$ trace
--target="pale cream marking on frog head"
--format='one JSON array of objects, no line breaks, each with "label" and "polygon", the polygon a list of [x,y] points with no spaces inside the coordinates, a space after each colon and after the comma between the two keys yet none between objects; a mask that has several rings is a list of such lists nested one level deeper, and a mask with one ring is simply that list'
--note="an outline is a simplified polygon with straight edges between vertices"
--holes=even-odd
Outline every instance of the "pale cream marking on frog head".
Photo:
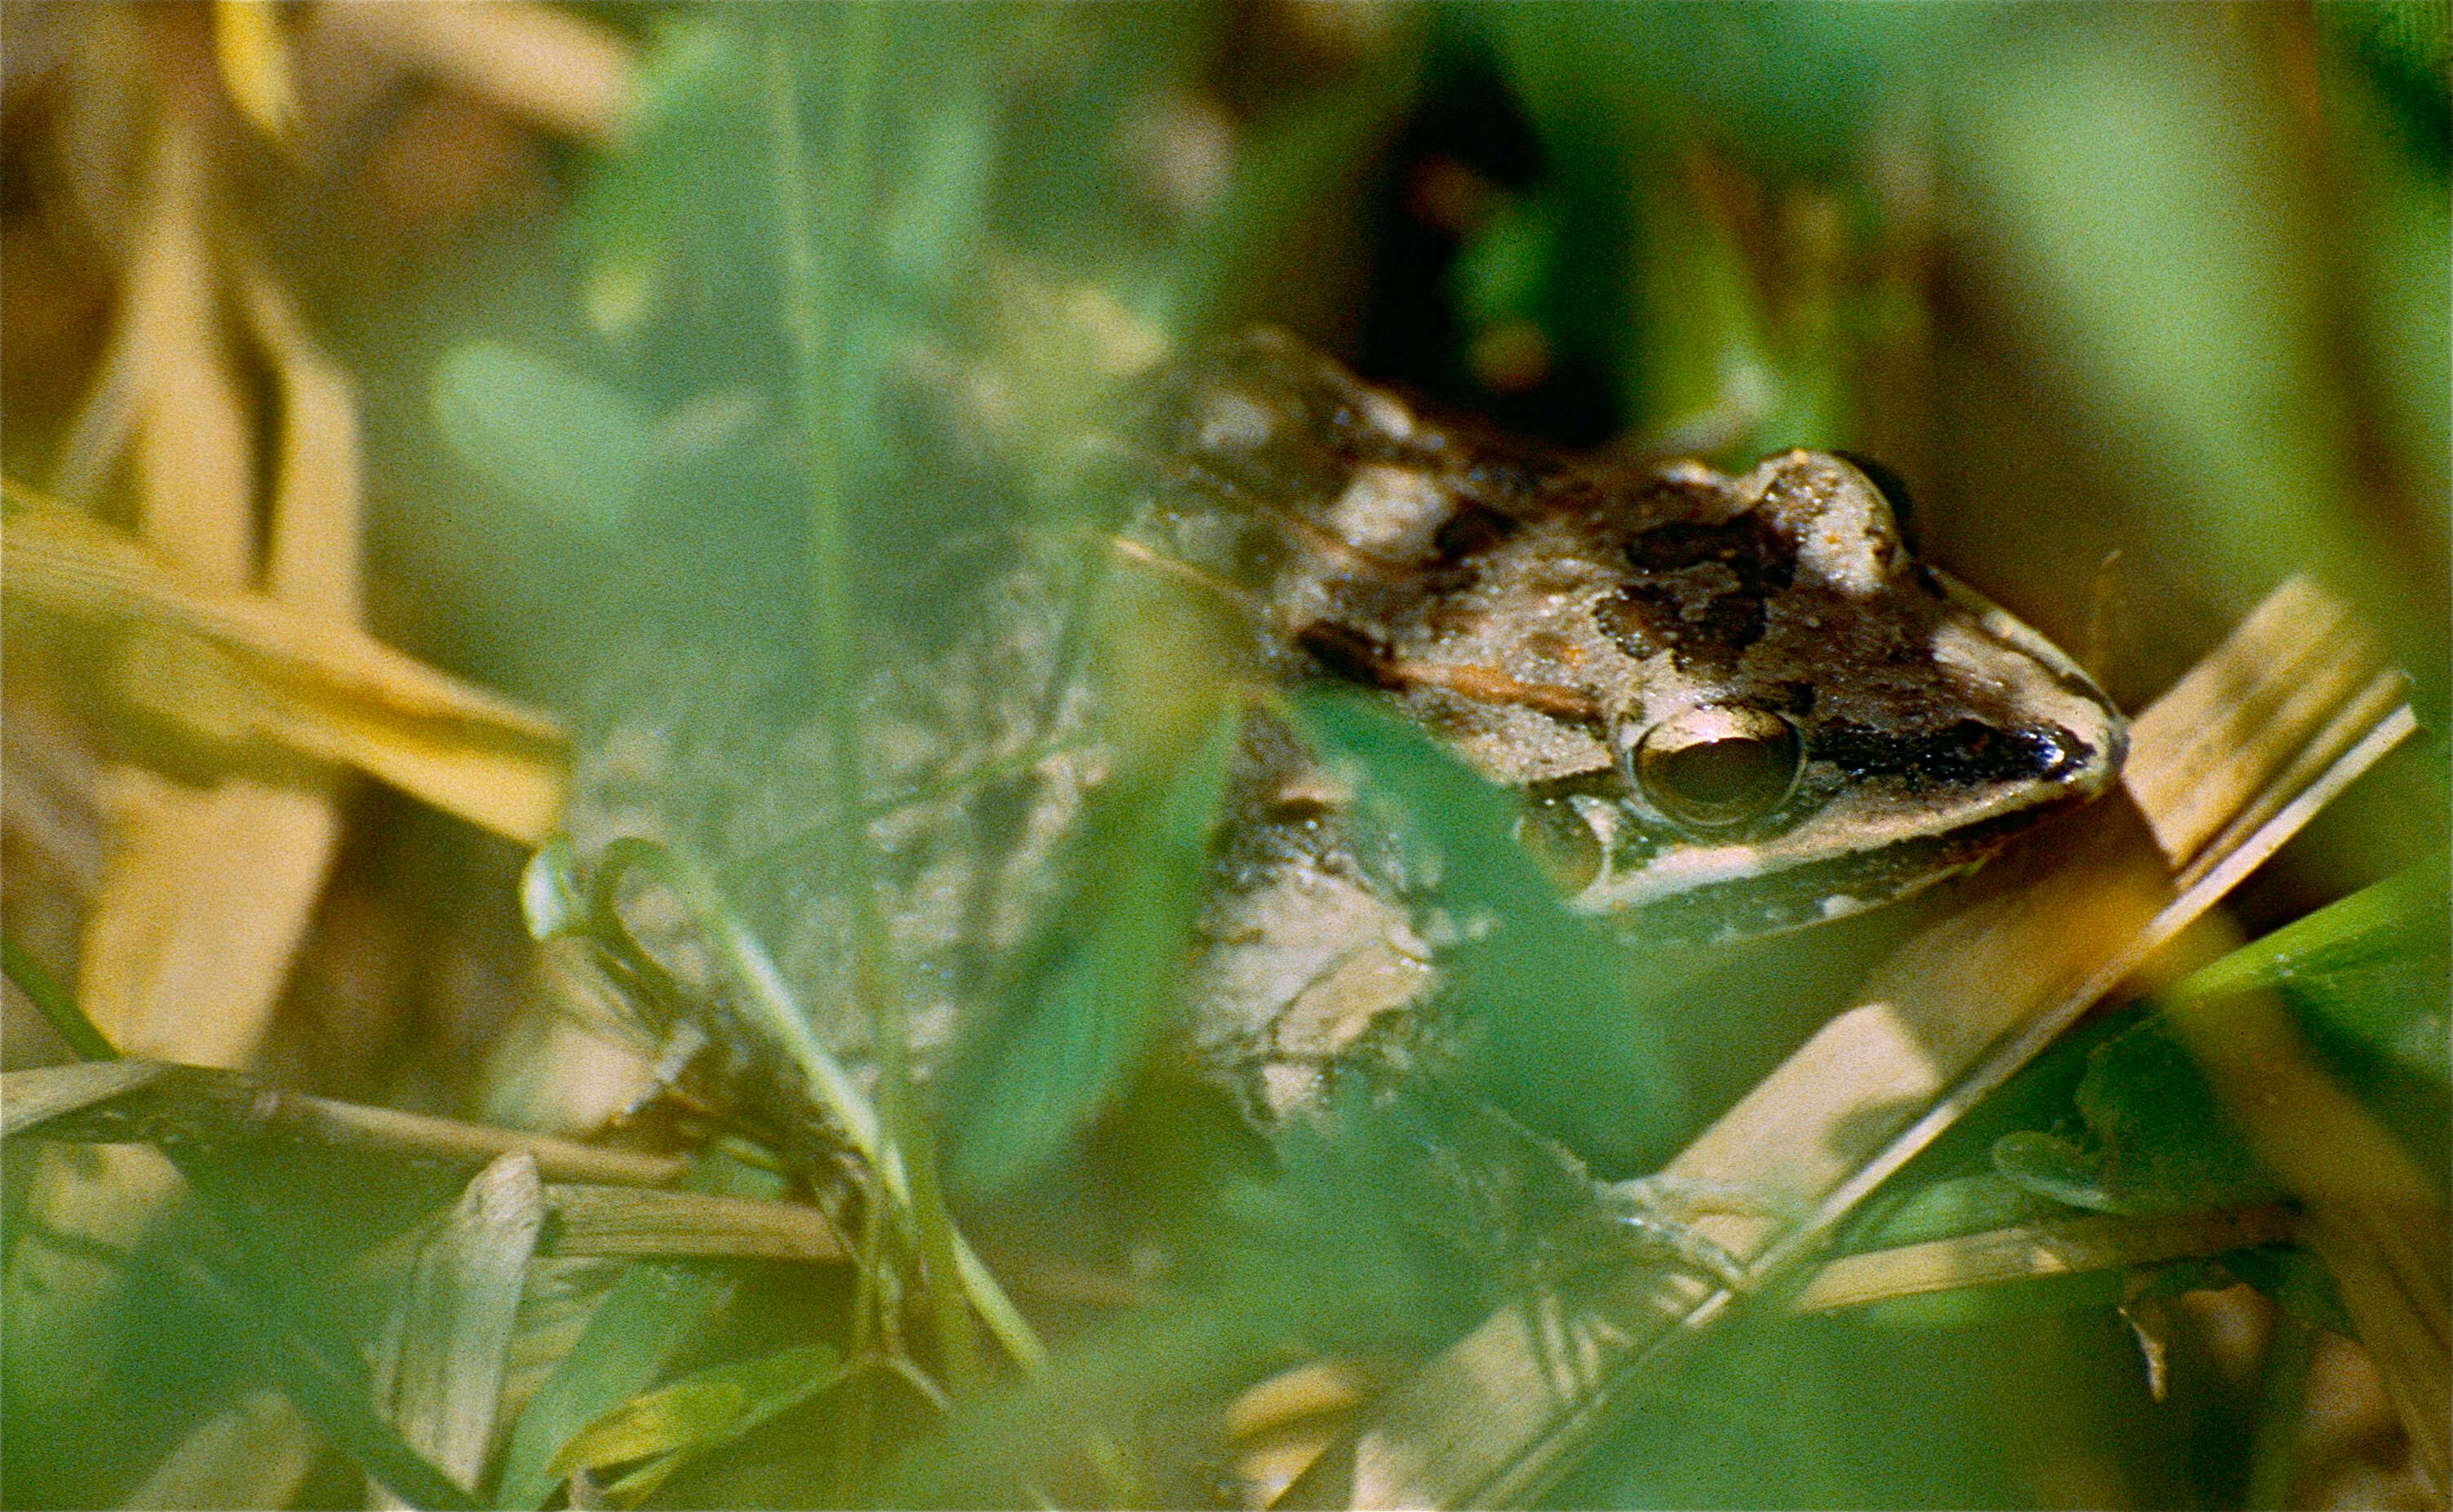
[{"label": "pale cream marking on frog head", "polygon": [[1272,418],[1268,409],[1246,395],[1229,390],[1220,390],[1208,395],[1199,432],[1199,444],[1205,448],[1223,450],[1246,450],[1259,446],[1268,440],[1272,432]]},{"label": "pale cream marking on frog head", "polygon": [[1750,500],[1779,494],[1765,502],[1795,537],[1799,575],[1851,598],[1870,598],[1887,589],[1904,552],[1894,513],[1877,487],[1845,461],[1822,453],[1792,451],[1765,461],[1739,484],[1743,495]]},{"label": "pale cream marking on frog head", "polygon": [[1577,908],[1590,912],[1612,912],[1680,892],[1750,879],[1765,873],[1763,846],[1733,844],[1717,846],[1693,845],[1665,852],[1630,874],[1605,871],[1574,901]]},{"label": "pale cream marking on frog head", "polygon": [[1399,442],[1410,441],[1416,433],[1417,426],[1410,409],[1393,397],[1377,389],[1364,388],[1358,398],[1358,406],[1365,418],[1383,435]]},{"label": "pale cream marking on frog head", "polygon": [[1447,490],[1425,468],[1368,463],[1356,468],[1344,491],[1329,509],[1328,524],[1339,537],[1358,550],[1391,557],[1415,556],[1426,551],[1439,524],[1446,519],[1450,504]]}]

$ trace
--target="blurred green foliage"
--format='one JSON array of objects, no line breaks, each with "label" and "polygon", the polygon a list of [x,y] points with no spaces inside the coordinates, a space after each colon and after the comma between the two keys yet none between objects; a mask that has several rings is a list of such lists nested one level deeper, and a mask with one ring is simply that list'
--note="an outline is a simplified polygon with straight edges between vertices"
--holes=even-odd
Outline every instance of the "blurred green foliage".
[{"label": "blurred green foliage", "polygon": [[[2126,704],[2149,697],[2285,573],[2315,570],[2364,607],[2441,728],[2448,705],[2446,7],[1807,4],[889,6],[878,19],[877,109],[862,141],[834,137],[847,15],[838,6],[604,8],[642,46],[642,101],[622,149],[570,166],[573,192],[547,235],[513,230],[339,321],[368,389],[392,633],[512,686],[570,701],[649,632],[788,670],[744,720],[786,726],[825,670],[924,664],[972,610],[947,580],[1022,535],[1095,557],[1121,502],[1105,439],[1146,372],[1254,319],[1287,323],[1384,377],[1554,439],[1745,460],[1793,444],[1875,455],[1905,479],[1930,553],[2097,664]],[[1217,1498],[1228,1467],[1177,1457],[1231,1392],[1315,1350],[1381,1363],[1436,1348],[1506,1287],[1591,1259],[1573,1224],[1584,1169],[1640,1170],[1803,1034],[1882,920],[1714,965],[1621,949],[1563,914],[1475,786],[1418,737],[1342,704],[1306,703],[1299,716],[1405,830],[1446,854],[1448,905],[1505,924],[1458,954],[1471,1036],[1453,1073],[1383,1103],[1353,1096],[1270,1152],[1152,1062],[1172,955],[1196,901],[1202,828],[1223,758],[1214,722],[1163,736],[1085,840],[1092,888],[939,1105],[966,1219],[1120,1267],[1155,1232],[1174,1258],[1137,1305],[1071,1317],[1046,1369],[952,1403],[876,1390],[873,1454],[846,1469],[852,1399],[797,1324],[856,1305],[834,1291],[734,1301],[740,1346],[675,1387],[695,1402],[755,1382],[648,1447],[729,1445],[664,1485],[674,1502],[798,1503],[848,1494],[942,1504]],[[1754,1332],[1709,1359],[1555,1494],[1589,1504],[2023,1504],[2119,1485],[2139,1504],[2222,1502],[2241,1482],[2202,1452],[2238,1425],[2155,1412],[2100,1294],[2055,1311],[1979,1308],[1920,1334],[1835,1322]],[[2282,980],[2343,1076],[2442,1109],[2443,924]],[[537,1505],[552,1450],[678,1360],[717,1289],[700,1275],[633,1269],[514,1434],[497,1504]],[[828,453],[797,415],[768,59],[781,52],[812,165],[863,157],[868,184],[842,255]],[[2187,1068],[2099,1035],[2012,1088],[2061,1157],[2134,1141],[2105,1108],[2147,1115],[2184,1160],[2234,1153],[2167,1096]],[[2351,801],[2324,853],[2290,858],[2310,900],[2371,879],[2443,843],[2442,750]],[[131,1466],[178,1429],[163,1394],[222,1388],[151,1363],[220,1347],[166,1283],[129,1303],[178,1338],[104,1352]],[[10,1395],[9,1472],[70,1501],[118,1489],[71,1431],[93,1399],[59,1383]],[[1980,1141],[1912,1168],[1891,1237],[2007,1221],[2034,1199],[1987,1171]],[[26,1298],[45,1274],[10,1228],[11,1356],[70,1362]],[[812,565],[811,475],[834,476],[849,528]],[[808,586],[828,573],[850,594],[851,629],[819,638]],[[783,906],[741,872],[747,917]]]}]

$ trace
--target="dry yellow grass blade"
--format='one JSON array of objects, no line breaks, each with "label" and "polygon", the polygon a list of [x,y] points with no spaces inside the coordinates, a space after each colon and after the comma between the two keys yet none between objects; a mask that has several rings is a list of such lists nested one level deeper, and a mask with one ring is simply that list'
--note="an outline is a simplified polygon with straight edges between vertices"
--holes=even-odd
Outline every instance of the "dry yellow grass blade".
[{"label": "dry yellow grass blade", "polygon": [[2453,1223],[2443,1192],[2377,1117],[2328,1074],[2272,993],[2257,992],[2176,1005],[2165,1018],[2204,1073],[2209,1085],[2265,1169],[2303,1205],[2302,1241],[2324,1262],[2418,1452],[2419,1462],[2442,1498],[2447,1483],[2453,1424]]},{"label": "dry yellow grass blade", "polygon": [[[236,776],[201,790],[123,765],[103,774],[104,807],[113,816],[114,850],[88,920],[80,956],[79,999],[90,1018],[121,1048],[196,1064],[239,1066],[255,1054],[338,844],[339,819],[322,782],[280,786]],[[200,582],[240,591],[256,576],[255,416],[233,371],[220,314],[221,280],[206,227],[209,186],[199,129],[185,97],[167,93],[142,240],[122,292],[119,360],[105,369],[125,391],[97,397],[97,408],[125,404],[135,520],[148,543]],[[100,455],[85,464],[100,475],[108,467]]]},{"label": "dry yellow grass blade", "polygon": [[279,14],[271,0],[213,0],[213,24],[216,60],[225,87],[240,112],[266,136],[277,142],[287,142],[297,114],[297,103],[288,42],[283,33]]},{"label": "dry yellow grass blade", "polygon": [[86,928],[78,985],[79,1004],[112,1043],[131,1052],[204,1065],[237,1067],[252,1060],[285,982],[292,955],[309,924],[338,834],[338,820],[323,792],[236,778],[201,791],[139,767],[122,766],[106,778],[116,819],[117,849]]},{"label": "dry yellow grass blade", "polygon": [[161,552],[202,577],[235,587],[252,582],[256,568],[254,419],[234,374],[218,308],[220,284],[206,232],[207,170],[197,129],[183,109],[167,99],[150,199],[135,257],[122,289],[119,341],[130,353],[133,502],[138,532]]},{"label": "dry yellow grass blade", "polygon": [[819,1209],[802,1204],[701,1193],[606,1184],[548,1184],[544,1197],[556,1221],[548,1232],[548,1252],[557,1256],[743,1258],[840,1263],[850,1254],[843,1233]]},{"label": "dry yellow grass blade", "polygon": [[217,589],[178,571],[130,538],[12,483],[7,486],[5,582],[10,601],[123,635],[121,675],[130,693],[209,739],[260,739],[298,755],[353,766],[449,812],[528,845],[540,842],[558,823],[568,762],[566,736],[548,717],[464,683],[347,626],[299,611],[261,594]]},{"label": "dry yellow grass blade", "polygon": [[348,5],[324,8],[320,21],[344,30],[359,44],[566,137],[591,145],[608,144],[620,135],[633,91],[634,66],[628,45],[621,36],[576,14],[520,0],[484,4]]},{"label": "dry yellow grass blade", "polygon": [[[1911,940],[1870,977],[1856,1001],[1680,1155],[1665,1173],[1671,1190],[1747,1193],[1746,1212],[1698,1214],[1693,1228],[1724,1247],[1756,1288],[1782,1281],[1871,1189],[2181,931],[2345,785],[2414,728],[2407,711],[2373,696],[2392,684],[2344,613],[2309,584],[2288,584],[2134,726],[2125,803],[2118,801],[2040,837],[1974,880],[1962,908]],[[1288,1504],[1376,1506],[1519,1504],[1539,1494],[1646,1382],[1742,1299],[1696,1266],[1631,1262],[1619,1271],[1520,1298],[1397,1386],[1363,1426],[1288,1488]],[[2426,1307],[2404,1301],[2411,1336],[2428,1333]],[[2269,815],[2245,833],[2236,819]],[[2380,1272],[2408,1270],[2381,1256]]]},{"label": "dry yellow grass blade", "polygon": [[314,345],[284,291],[258,269],[244,268],[236,280],[240,306],[275,379],[281,408],[280,442],[272,471],[274,527],[267,546],[263,576],[266,593],[290,607],[328,614],[335,621],[354,624],[361,618],[362,456],[354,389],[344,372]]}]

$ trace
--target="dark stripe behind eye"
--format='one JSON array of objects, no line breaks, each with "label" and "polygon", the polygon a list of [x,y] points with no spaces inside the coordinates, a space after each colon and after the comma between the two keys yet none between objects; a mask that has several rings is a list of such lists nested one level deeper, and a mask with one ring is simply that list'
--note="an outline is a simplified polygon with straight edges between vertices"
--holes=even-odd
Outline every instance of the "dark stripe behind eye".
[{"label": "dark stripe behind eye", "polygon": [[1962,720],[1938,731],[1901,735],[1887,734],[1853,722],[1835,722],[1813,732],[1809,756],[1832,762],[1851,777],[1898,776],[1913,784],[2055,779],[2078,768],[2093,756],[2092,747],[2063,726],[2004,730],[1972,720]]}]

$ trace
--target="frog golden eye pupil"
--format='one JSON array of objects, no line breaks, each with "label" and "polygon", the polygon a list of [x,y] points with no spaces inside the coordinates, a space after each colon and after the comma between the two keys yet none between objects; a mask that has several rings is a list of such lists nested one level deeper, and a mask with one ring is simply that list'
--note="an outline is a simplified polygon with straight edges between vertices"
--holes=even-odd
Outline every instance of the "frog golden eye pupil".
[{"label": "frog golden eye pupil", "polygon": [[1688,746],[1659,758],[1651,774],[1656,785],[1671,790],[1690,808],[1715,813],[1755,805],[1765,793],[1785,790],[1790,765],[1772,742],[1742,739],[1716,741]]},{"label": "frog golden eye pupil", "polygon": [[1704,706],[1665,720],[1642,733],[1627,753],[1628,777],[1652,805],[1672,820],[1695,828],[1725,828],[1757,821],[1778,807],[1793,790],[1803,765],[1803,742],[1794,725],[1777,712],[1745,706]]}]

